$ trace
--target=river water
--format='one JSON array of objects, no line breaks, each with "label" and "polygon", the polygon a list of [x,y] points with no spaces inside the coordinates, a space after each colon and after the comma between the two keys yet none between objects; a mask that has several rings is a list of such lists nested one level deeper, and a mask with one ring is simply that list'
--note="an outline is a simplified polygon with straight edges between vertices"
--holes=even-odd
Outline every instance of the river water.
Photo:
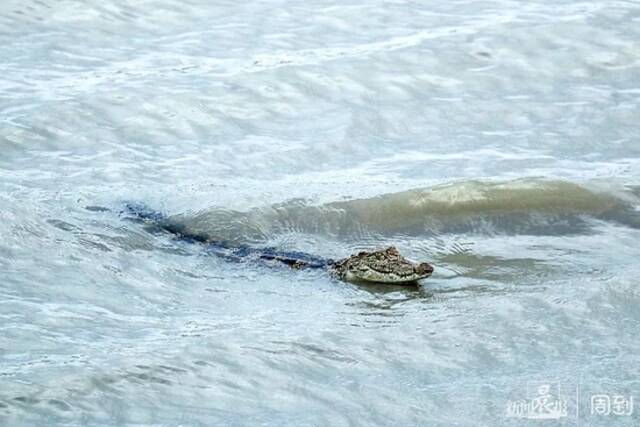
[{"label": "river water", "polygon": [[[193,0],[96,1],[2,0],[0,12],[0,425],[368,426],[638,425],[640,392],[640,265],[640,4],[636,1],[307,1],[214,2]],[[132,200],[171,215],[187,228],[229,241],[336,258],[361,250],[396,245],[407,256],[435,264],[435,274],[415,288],[342,283],[323,271],[300,271],[252,262],[233,263],[207,254],[201,245],[184,243],[123,219],[116,212]],[[598,412],[593,395],[606,395],[611,405]],[[539,398],[555,406],[525,406]]]}]

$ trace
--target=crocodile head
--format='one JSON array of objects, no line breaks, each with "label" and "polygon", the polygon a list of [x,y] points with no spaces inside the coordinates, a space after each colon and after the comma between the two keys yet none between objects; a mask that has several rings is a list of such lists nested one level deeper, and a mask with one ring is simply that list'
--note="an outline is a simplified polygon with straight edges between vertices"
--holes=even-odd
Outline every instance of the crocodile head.
[{"label": "crocodile head", "polygon": [[344,259],[337,261],[333,266],[334,271],[342,280],[357,281],[364,281],[393,284],[411,283],[430,276],[433,271],[433,267],[427,263],[415,263],[403,257],[396,248],[392,246],[382,250],[372,251],[363,251]]}]

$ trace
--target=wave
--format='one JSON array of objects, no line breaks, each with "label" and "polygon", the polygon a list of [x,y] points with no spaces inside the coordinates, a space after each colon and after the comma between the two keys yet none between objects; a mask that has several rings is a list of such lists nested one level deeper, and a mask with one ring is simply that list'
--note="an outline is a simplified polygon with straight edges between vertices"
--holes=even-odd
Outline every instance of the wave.
[{"label": "wave", "polygon": [[565,181],[536,179],[519,179],[505,182],[466,181],[382,195],[372,198],[333,202],[321,205],[313,205],[301,200],[292,200],[284,203],[242,212],[215,208],[196,213],[173,216],[171,220],[179,223],[191,233],[209,235],[230,240],[255,241],[267,240],[277,234],[291,232],[323,234],[338,238],[351,238],[370,234],[385,235],[430,235],[452,232],[544,234],[584,233],[593,228],[594,219],[616,222],[640,228],[640,214],[633,207],[638,204],[638,196],[631,191],[610,186],[582,185]]}]

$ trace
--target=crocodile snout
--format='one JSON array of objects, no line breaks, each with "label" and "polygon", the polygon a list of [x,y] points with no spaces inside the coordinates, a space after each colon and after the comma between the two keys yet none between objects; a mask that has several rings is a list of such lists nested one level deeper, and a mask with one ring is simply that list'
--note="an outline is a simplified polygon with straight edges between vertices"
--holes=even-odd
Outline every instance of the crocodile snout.
[{"label": "crocodile snout", "polygon": [[414,270],[417,274],[422,275],[428,275],[432,274],[434,270],[433,266],[425,262],[426,263],[421,263],[414,267]]}]

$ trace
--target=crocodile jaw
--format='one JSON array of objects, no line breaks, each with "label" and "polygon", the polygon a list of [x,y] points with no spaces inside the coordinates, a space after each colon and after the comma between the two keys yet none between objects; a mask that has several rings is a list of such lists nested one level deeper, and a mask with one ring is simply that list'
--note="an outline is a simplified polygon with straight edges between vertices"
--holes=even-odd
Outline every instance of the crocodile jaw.
[{"label": "crocodile jaw", "polygon": [[430,277],[432,273],[424,274],[399,275],[394,273],[388,273],[382,274],[375,272],[371,272],[364,274],[355,274],[351,271],[347,271],[343,276],[344,280],[355,282],[362,281],[379,283],[390,284],[400,284],[413,283],[425,278]]}]

